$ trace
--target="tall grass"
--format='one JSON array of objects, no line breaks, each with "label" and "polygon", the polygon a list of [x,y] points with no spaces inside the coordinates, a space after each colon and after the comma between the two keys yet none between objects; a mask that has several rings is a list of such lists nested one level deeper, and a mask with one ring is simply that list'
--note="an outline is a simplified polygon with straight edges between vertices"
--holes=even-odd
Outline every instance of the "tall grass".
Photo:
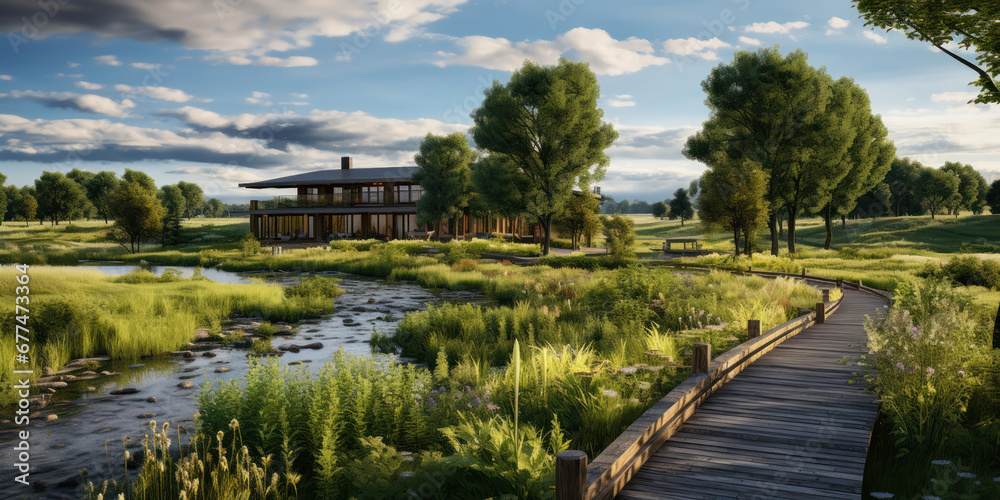
[{"label": "tall grass", "polygon": [[[289,296],[280,286],[219,284],[203,279],[182,279],[167,271],[160,278],[142,270],[120,277],[108,277],[95,270],[46,267],[30,267],[30,336],[34,354],[31,358],[31,366],[37,374],[45,367],[57,369],[71,359],[101,355],[128,361],[181,348],[194,339],[196,328],[211,326],[234,316],[261,317],[269,321],[291,322],[332,312],[333,302],[330,297],[314,293],[297,296],[293,287]],[[4,370],[0,376],[5,388],[0,394],[0,404],[11,404],[14,395],[9,378],[13,368],[13,342],[3,342],[0,348]],[[0,324],[6,332],[13,332],[14,310],[0,311]],[[14,268],[0,268],[0,281],[14,282]],[[13,302],[13,288],[0,289],[0,301]],[[324,285],[312,285],[307,280],[305,287],[329,289]]]}]

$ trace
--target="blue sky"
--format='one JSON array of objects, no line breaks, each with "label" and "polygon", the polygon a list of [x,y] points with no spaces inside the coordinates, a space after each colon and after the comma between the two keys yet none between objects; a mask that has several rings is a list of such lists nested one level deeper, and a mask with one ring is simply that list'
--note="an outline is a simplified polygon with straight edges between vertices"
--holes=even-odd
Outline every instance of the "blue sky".
[{"label": "blue sky", "polygon": [[184,180],[200,183],[208,195],[235,201],[261,196],[236,187],[237,183],[339,166],[339,156],[354,156],[356,168],[409,165],[423,135],[466,130],[486,84],[505,80],[526,59],[550,65],[562,57],[589,62],[601,83],[604,115],[620,132],[602,191],[618,198],[661,200],[699,175],[704,167],[681,156],[682,143],[708,117],[700,84],[713,66],[730,61],[735,50],[778,45],[783,53],[802,48],[814,66],[824,66],[833,77],[850,76],[869,91],[874,112],[881,114],[900,153],[936,167],[950,160],[973,164],[990,180],[1000,177],[1000,113],[996,106],[971,105],[973,73],[927,44],[906,40],[902,34],[866,28],[849,0],[807,2],[788,0],[633,1],[565,0],[521,1],[429,0],[320,1],[210,0],[160,0],[154,3],[125,0],[52,0],[46,10],[33,0],[1,0],[0,9],[0,95],[0,170],[17,186],[32,182],[43,171],[144,169],[162,185]]}]

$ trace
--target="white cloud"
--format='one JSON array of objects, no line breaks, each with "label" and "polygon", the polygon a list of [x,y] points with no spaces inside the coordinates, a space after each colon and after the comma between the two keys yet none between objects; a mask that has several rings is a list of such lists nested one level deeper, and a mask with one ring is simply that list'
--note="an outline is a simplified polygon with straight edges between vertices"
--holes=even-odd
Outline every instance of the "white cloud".
[{"label": "white cloud", "polygon": [[83,77],[85,75],[79,74],[72,74],[58,73],[54,75],[57,77],[78,79]]},{"label": "white cloud", "polygon": [[74,83],[78,87],[88,90],[98,90],[104,87],[103,85],[89,82],[82,81],[78,81]]},{"label": "white cloud", "polygon": [[752,46],[760,46],[762,42],[758,39],[748,37],[744,36],[739,36],[737,40],[741,43]]},{"label": "white cloud", "polygon": [[8,81],[13,79],[14,78],[10,75],[4,74],[0,74],[0,80]]},{"label": "white cloud", "polygon": [[221,128],[227,125],[230,120],[214,112],[190,106],[186,106],[181,108],[172,110],[162,110],[160,114],[167,116],[173,116],[178,118],[188,124],[208,128]]},{"label": "white cloud", "polygon": [[931,95],[931,101],[936,102],[958,102],[965,103],[975,99],[979,95],[974,92],[945,92],[941,93],[936,93]]},{"label": "white cloud", "polygon": [[43,104],[49,107],[71,109],[117,117],[129,117],[129,112],[134,105],[133,101],[126,99],[118,102],[106,97],[90,94],[78,94],[71,92],[60,92],[16,91],[10,92],[10,98],[29,99]]},{"label": "white cloud", "polygon": [[831,29],[836,30],[840,30],[849,26],[851,21],[834,16],[829,19],[827,24]]},{"label": "white cloud", "polygon": [[685,56],[692,55],[707,60],[718,60],[716,50],[722,48],[728,48],[732,46],[716,37],[708,40],[702,40],[692,37],[684,39],[670,39],[663,42],[663,47],[666,52]]},{"label": "white cloud", "polygon": [[781,24],[770,20],[769,22],[763,23],[758,22],[744,27],[744,32],[752,33],[773,34],[773,33],[788,34],[793,30],[802,29],[809,26],[809,23],[802,21],[789,22]]},{"label": "white cloud", "polygon": [[[146,97],[160,100],[183,103],[195,98],[182,90],[156,86],[134,87],[123,84],[117,84],[113,87],[120,92],[130,94],[134,98],[141,98]],[[209,102],[212,100],[198,99],[203,102]]]},{"label": "white cloud", "polygon": [[887,42],[886,38],[872,31],[863,31],[862,33],[864,37],[868,38],[868,39],[873,41],[878,44],[886,44]]},{"label": "white cloud", "polygon": [[590,67],[595,73],[605,75],[619,75],[638,71],[648,66],[661,65],[670,62],[667,58],[654,55],[653,45],[647,40],[632,37],[624,40],[616,40],[603,30],[599,29],[576,28],[558,36],[555,41],[543,40],[515,42],[502,38],[494,38],[476,35],[460,38],[456,42],[463,50],[461,54],[438,52],[438,59],[433,63],[441,68],[451,65],[467,65],[507,71],[512,71],[521,67],[525,59],[544,65],[556,64],[560,56],[570,56],[574,59],[590,63]]},{"label": "white cloud", "polygon": [[150,63],[135,62],[130,64],[131,67],[139,69],[154,70],[158,69],[161,65],[160,64]]},{"label": "white cloud", "polygon": [[626,94],[620,94],[613,96],[615,97],[607,100],[607,105],[611,107],[632,107],[636,104],[632,95]]},{"label": "white cloud", "polygon": [[123,64],[117,60],[117,56],[113,55],[101,55],[93,58],[95,62],[105,65],[112,66],[120,66]]},{"label": "white cloud", "polygon": [[309,98],[308,94],[292,92],[288,94],[290,95],[297,98],[303,99],[307,99]]},{"label": "white cloud", "polygon": [[253,91],[250,97],[245,98],[245,102],[253,105],[268,106],[273,104],[271,101],[267,100],[270,96],[269,93],[257,91]]},{"label": "white cloud", "polygon": [[301,101],[283,101],[278,103],[279,105],[300,106],[305,106],[310,104],[309,102]]},{"label": "white cloud", "polygon": [[72,68],[79,67],[80,65],[80,63],[72,62],[73,61],[68,61],[67,64],[68,67]]},{"label": "white cloud", "polygon": [[947,161],[958,161],[971,164],[981,171],[991,171],[1000,170],[1000,136],[994,132],[1000,127],[1000,105],[978,105],[974,106],[958,105],[943,109],[893,110],[881,116],[889,132],[889,138],[893,140],[897,148],[897,155],[901,157],[907,156],[916,159],[929,166],[938,166]]},{"label": "white cloud", "polygon": [[[426,25],[444,18],[457,11],[468,0],[373,0],[361,2],[354,0],[290,0],[279,2],[268,0],[225,0],[198,2],[187,0],[159,0],[155,2],[137,2],[133,0],[103,0],[99,2],[83,2],[71,9],[64,9],[49,19],[44,29],[39,29],[39,38],[57,34],[88,33],[103,38],[124,37],[147,42],[165,41],[183,44],[187,48],[210,51],[216,54],[218,62],[283,67],[315,65],[316,59],[301,56],[275,57],[277,53],[312,47],[317,38],[343,38],[344,44],[356,44],[354,38],[369,40],[380,37],[393,43],[421,35]],[[0,30],[16,32],[22,28],[21,18],[35,14],[39,8],[29,1],[11,7],[0,20]]]}]

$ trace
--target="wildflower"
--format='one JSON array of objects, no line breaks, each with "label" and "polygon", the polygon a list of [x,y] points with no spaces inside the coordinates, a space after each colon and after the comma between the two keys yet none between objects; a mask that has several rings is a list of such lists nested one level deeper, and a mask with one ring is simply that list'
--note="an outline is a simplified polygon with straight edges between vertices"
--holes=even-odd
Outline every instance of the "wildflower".
[{"label": "wildflower", "polygon": [[893,493],[881,492],[873,492],[872,491],[871,496],[875,498],[884,499],[892,498],[895,496]]},{"label": "wildflower", "polygon": [[437,408],[438,406],[437,402],[434,399],[430,398],[429,397],[427,404],[429,407],[433,408]]},{"label": "wildflower", "polygon": [[919,331],[918,327],[914,326],[913,328],[912,326],[912,332],[917,333]]},{"label": "wildflower", "polygon": [[947,460],[934,460],[930,462],[934,465],[951,465],[952,463],[951,461]]},{"label": "wildflower", "polygon": [[975,349],[976,348],[975,344],[971,344],[970,347],[971,349]]},{"label": "wildflower", "polygon": [[958,472],[960,473],[956,473],[956,476],[964,478],[973,479],[977,477],[976,474],[964,472]]},{"label": "wildflower", "polygon": [[442,386],[438,389],[440,393],[442,393],[446,392],[447,389],[443,386]]},{"label": "wildflower", "polygon": [[492,411],[495,411],[499,409],[499,406],[496,405],[492,403],[488,403],[486,406],[488,407],[486,408]]},{"label": "wildflower", "polygon": [[602,394],[606,396],[611,397],[613,398],[618,396],[618,393],[613,390],[607,389],[602,391]]},{"label": "wildflower", "polygon": [[902,362],[898,362],[896,365],[897,369],[902,370],[904,369],[904,365]]},{"label": "wildflower", "polygon": [[965,374],[966,373],[962,370],[959,370],[958,373],[959,375],[964,376]]},{"label": "wildflower", "polygon": [[997,477],[993,478],[993,481],[996,482],[1000,482],[1000,477]]},{"label": "wildflower", "polygon": [[624,367],[619,369],[619,372],[625,374],[632,374],[637,372],[637,368],[633,366],[628,366],[630,367]]},{"label": "wildflower", "polygon": [[933,368],[929,367],[927,369],[928,374],[932,374],[931,375],[935,373],[935,370]]},{"label": "wildflower", "polygon": [[128,461],[131,457],[131,453],[127,450],[125,450],[124,457],[125,457],[125,461]]},{"label": "wildflower", "polygon": [[437,390],[431,390],[430,393],[431,396],[437,396],[439,393],[439,391]]},{"label": "wildflower", "polygon": [[230,423],[229,426],[234,431],[238,429],[239,427],[239,423],[237,419],[233,418]]}]

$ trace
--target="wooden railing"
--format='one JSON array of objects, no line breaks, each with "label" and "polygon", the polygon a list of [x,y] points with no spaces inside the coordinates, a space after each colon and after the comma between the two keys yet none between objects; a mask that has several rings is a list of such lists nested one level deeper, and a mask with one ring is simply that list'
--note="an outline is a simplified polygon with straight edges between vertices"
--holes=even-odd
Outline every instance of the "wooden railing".
[{"label": "wooden railing", "polygon": [[[582,451],[569,450],[558,453],[556,460],[556,497],[560,500],[601,500],[614,498],[641,467],[679,428],[709,396],[755,361],[786,339],[817,323],[823,323],[827,317],[838,309],[843,298],[830,302],[829,289],[823,289],[823,302],[818,302],[814,311],[782,324],[761,334],[759,320],[749,320],[747,327],[748,340],[712,360],[710,344],[696,344],[693,350],[692,371],[690,377],[672,390],[634,422],[594,460],[588,464],[587,455]],[[809,276],[784,273],[754,272],[748,270],[747,273],[770,277],[787,276],[841,287],[846,286],[878,296],[891,303],[894,297],[890,293],[847,281]]]}]

